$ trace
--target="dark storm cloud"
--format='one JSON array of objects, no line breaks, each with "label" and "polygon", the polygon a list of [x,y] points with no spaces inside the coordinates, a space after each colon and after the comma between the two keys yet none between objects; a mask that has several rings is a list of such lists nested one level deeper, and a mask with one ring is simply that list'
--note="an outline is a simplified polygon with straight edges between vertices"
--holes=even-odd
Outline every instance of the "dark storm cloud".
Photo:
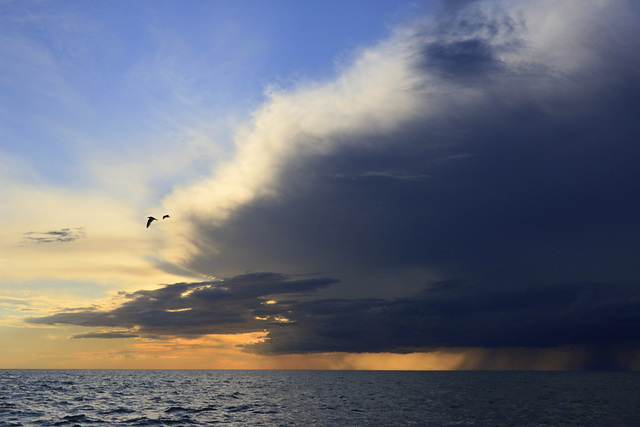
[{"label": "dark storm cloud", "polygon": [[[495,2],[459,2],[438,20],[417,27],[401,40],[411,49],[416,97],[424,96],[424,111],[386,132],[337,132],[319,137],[333,142],[321,155],[289,155],[285,160],[268,165],[279,170],[275,197],[256,197],[236,208],[225,220],[196,219],[193,244],[201,251],[188,260],[188,269],[213,276],[234,276],[239,271],[284,271],[292,274],[315,273],[341,280],[318,279],[296,280],[272,274],[241,276],[217,282],[172,285],[153,291],[130,293],[129,301],[111,312],[61,313],[30,321],[42,324],[63,323],[96,327],[138,328],[139,334],[176,335],[268,331],[269,339],[246,350],[269,354],[339,351],[407,351],[445,347],[538,347],[584,345],[598,350],[599,366],[606,366],[614,349],[638,343],[640,327],[640,198],[640,120],[639,10],[635,3],[519,2],[530,7],[528,14],[497,7],[491,13],[476,6]],[[556,24],[568,15],[566,8],[545,20],[533,15],[547,13],[558,5],[569,7],[579,17],[565,20],[566,32],[535,28],[536,23]],[[544,42],[547,32],[567,37]],[[278,304],[265,304],[267,298],[277,300]]]},{"label": "dark storm cloud", "polygon": [[[292,280],[282,275],[273,273],[254,273],[219,281],[172,284],[156,290],[140,291],[122,295],[129,300],[113,311],[77,310],[58,313],[51,316],[27,319],[27,322],[35,324],[67,324],[91,327],[111,327],[135,329],[136,335],[194,335],[240,333],[263,330],[271,325],[284,322],[287,315],[287,307],[296,301],[283,300],[278,304],[268,304],[269,298],[276,296],[283,298],[290,294],[301,296],[310,295],[336,281],[324,278],[315,278]],[[75,338],[113,338],[112,333],[104,334],[82,334]]]},{"label": "dark storm cloud", "polygon": [[[257,199],[241,208],[223,225],[200,224],[201,237],[225,249],[214,255],[205,250],[190,261],[195,269],[213,274],[226,266],[320,272],[343,280],[324,293],[339,295],[338,289],[357,298],[413,289],[414,296],[425,283],[445,279],[438,292],[428,290],[411,299],[328,299],[291,308],[298,323],[278,325],[260,351],[376,351],[431,346],[539,346],[636,340],[639,278],[637,267],[640,254],[640,144],[640,68],[636,59],[640,37],[638,8],[629,2],[613,2],[599,9],[589,2],[590,13],[565,22],[561,39],[549,41],[544,50],[535,46],[548,35],[535,27],[535,14],[495,7],[491,13],[475,6],[491,2],[464,2],[447,10],[441,21],[418,27],[410,36],[415,73],[423,75],[428,98],[424,114],[389,133],[328,136],[340,140],[333,151],[322,156],[301,157],[283,166],[278,197]],[[408,285],[402,272],[423,270],[425,276]],[[555,7],[567,2],[540,4],[542,15]]]},{"label": "dark storm cloud", "polygon": [[291,308],[290,317],[296,322],[271,328],[268,341],[255,345],[253,351],[275,353],[341,351],[352,352],[411,351],[442,347],[547,347],[571,344],[599,346],[604,343],[635,342],[640,338],[638,306],[640,302],[640,291],[632,290],[620,285],[599,283],[581,283],[523,288],[516,287],[490,288],[469,283],[452,281],[434,284],[421,293],[410,298],[393,299],[325,300],[300,303]]},{"label": "dark storm cloud", "polygon": [[[602,31],[575,30],[583,39],[565,54],[584,49],[584,64],[556,70],[551,63],[534,61],[531,23],[519,12],[499,9],[490,16],[474,8],[482,2],[473,2],[448,18],[449,26],[439,23],[422,26],[409,37],[415,60],[414,72],[423,76],[431,89],[425,113],[390,133],[328,136],[342,141],[328,155],[301,157],[282,166],[277,197],[253,199],[220,226],[203,220],[198,226],[202,252],[190,259],[192,269],[214,275],[226,268],[307,272],[311,271],[342,278],[387,268],[392,277],[400,269],[421,268],[434,272],[433,278],[459,278],[472,281],[541,284],[583,281],[624,282],[637,281],[636,259],[640,253],[640,170],[637,166],[640,135],[640,89],[637,56],[638,25],[613,20],[638,10],[625,2],[613,2],[590,24]],[[357,292],[369,294],[390,284],[376,283]],[[207,244],[224,249],[213,255]]]},{"label": "dark storm cloud", "polygon": [[460,82],[466,79],[477,80],[489,77],[496,77],[507,70],[499,55],[509,52],[516,52],[526,46],[522,37],[526,32],[526,26],[524,22],[506,13],[500,14],[496,17],[486,17],[481,12],[475,11],[469,15],[462,12],[449,17],[440,22],[437,29],[429,28],[422,34],[426,38],[422,52],[422,59],[418,62],[429,72],[434,73],[439,77]]},{"label": "dark storm cloud", "polygon": [[[215,333],[267,332],[267,341],[246,346],[246,351],[269,355],[281,354],[327,352],[396,352],[427,351],[441,347],[549,347],[565,345],[590,346],[596,350],[602,366],[614,367],[612,354],[606,352],[607,345],[628,345],[640,340],[640,290],[619,284],[605,283],[570,283],[527,287],[504,285],[499,287],[461,281],[448,281],[429,284],[422,292],[407,298],[309,299],[315,292],[336,282],[329,279],[292,280],[279,274],[259,273],[212,282],[172,284],[152,291],[140,291],[125,295],[129,301],[109,312],[77,311],[30,319],[33,324],[70,324],[79,326],[129,328],[125,331],[99,332],[76,335],[72,338],[113,338],[193,336]],[[611,358],[604,364],[607,355]]]},{"label": "dark storm cloud", "polygon": [[23,234],[23,241],[25,242],[38,244],[43,243],[66,243],[87,237],[84,227],[79,227],[77,228],[65,228],[58,230],[39,232],[32,231]]}]

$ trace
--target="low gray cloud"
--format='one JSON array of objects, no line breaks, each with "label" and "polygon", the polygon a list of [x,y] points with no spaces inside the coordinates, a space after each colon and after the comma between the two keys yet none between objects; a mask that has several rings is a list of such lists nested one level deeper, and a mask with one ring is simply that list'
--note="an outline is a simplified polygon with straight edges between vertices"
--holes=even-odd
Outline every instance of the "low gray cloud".
[{"label": "low gray cloud", "polygon": [[90,333],[80,334],[72,336],[73,339],[92,338],[112,339],[135,338],[140,336],[137,334],[126,332],[94,332]]},{"label": "low gray cloud", "polygon": [[23,242],[36,244],[47,243],[67,243],[87,237],[84,227],[77,227],[75,228],[64,228],[59,230],[43,231],[44,232],[33,231],[27,232],[23,234]]},{"label": "low gray cloud", "polygon": [[599,351],[601,366],[613,367],[621,345],[634,348],[640,337],[640,289],[613,283],[569,283],[528,287],[504,285],[500,287],[462,281],[448,281],[429,284],[420,293],[404,298],[317,299],[312,296],[319,290],[337,282],[330,279],[294,279],[275,273],[256,273],[213,282],[181,283],[150,291],[140,291],[125,295],[129,301],[110,311],[76,311],[29,319],[32,324],[67,324],[90,327],[129,328],[125,331],[97,332],[77,335],[73,338],[190,337],[208,334],[266,332],[267,341],[245,346],[246,351],[267,355],[326,352],[397,352],[428,351],[443,347],[526,347],[539,348],[570,345],[589,346]]},{"label": "low gray cloud", "polygon": [[269,341],[256,345],[258,351],[281,353],[285,352],[348,351],[354,352],[407,351],[445,347],[550,347],[571,344],[599,345],[603,343],[637,341],[640,337],[638,330],[640,291],[609,283],[572,283],[522,288],[506,286],[502,289],[464,282],[448,282],[436,283],[413,297],[388,300],[376,299],[341,300],[333,299],[301,303],[292,310],[291,318],[297,321],[293,326],[283,325],[271,330]]},{"label": "low gray cloud", "polygon": [[[67,324],[90,327],[110,327],[135,329],[137,335],[182,335],[187,336],[211,334],[224,334],[263,331],[272,325],[286,322],[290,307],[298,301],[288,299],[290,295],[299,296],[309,296],[337,281],[332,279],[322,278],[293,279],[280,274],[270,273],[255,273],[222,280],[206,282],[172,284],[156,290],[136,292],[122,295],[130,301],[109,312],[90,310],[84,311],[70,310],[49,316],[28,319],[27,323],[40,324]],[[278,302],[274,304],[268,303],[270,299],[278,297]],[[92,334],[97,339],[101,334]]]}]

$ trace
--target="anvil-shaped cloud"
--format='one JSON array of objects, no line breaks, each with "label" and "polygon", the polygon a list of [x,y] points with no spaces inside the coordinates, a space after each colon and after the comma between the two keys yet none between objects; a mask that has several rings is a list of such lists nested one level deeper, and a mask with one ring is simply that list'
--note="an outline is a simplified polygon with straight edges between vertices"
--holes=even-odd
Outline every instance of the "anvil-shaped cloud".
[{"label": "anvil-shaped cloud", "polygon": [[526,1],[513,3],[464,1],[459,9],[447,7],[437,19],[420,20],[397,30],[393,38],[362,52],[331,82],[302,84],[289,92],[271,91],[271,99],[256,113],[253,122],[237,134],[237,157],[218,168],[211,178],[177,190],[166,199],[166,209],[184,219],[173,229],[171,249],[166,253],[197,271],[216,277],[230,277],[246,271],[280,271],[298,274],[320,271],[330,276],[375,284],[369,291],[390,287],[375,277],[397,277],[401,269],[419,287],[426,280],[443,280],[453,278],[526,281],[629,280],[637,276],[632,261],[638,214],[636,157],[638,128],[633,112],[638,110],[637,67],[633,61],[638,30],[632,19],[639,9],[629,2]]},{"label": "anvil-shaped cloud", "polygon": [[[201,182],[176,189],[165,201],[165,209],[175,219],[166,256],[201,274],[232,279],[194,284],[177,284],[129,295],[132,300],[110,312],[60,313],[30,322],[137,328],[144,335],[228,333],[267,330],[269,339],[250,348],[261,353],[296,353],[330,351],[404,351],[442,347],[558,346],[567,344],[618,347],[637,341],[640,278],[636,267],[640,248],[640,168],[636,167],[640,149],[640,68],[637,61],[640,33],[640,5],[630,1],[545,1],[489,2],[448,2],[436,18],[419,19],[398,29],[390,39],[362,51],[329,82],[304,83],[292,90],[270,90],[270,98],[236,137],[237,155]],[[239,276],[247,270],[285,272],[293,277],[314,272],[333,279],[286,280],[278,275]],[[284,297],[302,292],[318,292],[315,297]]]}]

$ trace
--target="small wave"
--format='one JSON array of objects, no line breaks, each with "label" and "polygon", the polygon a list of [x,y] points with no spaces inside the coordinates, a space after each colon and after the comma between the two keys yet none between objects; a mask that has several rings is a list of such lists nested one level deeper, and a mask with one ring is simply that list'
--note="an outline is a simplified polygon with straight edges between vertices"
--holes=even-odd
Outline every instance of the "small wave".
[{"label": "small wave", "polygon": [[163,412],[168,413],[184,412],[189,413],[196,411],[195,409],[191,408],[186,408],[179,406],[173,406],[168,408]]},{"label": "small wave", "polygon": [[215,411],[219,409],[220,408],[214,405],[208,405],[208,406],[198,409],[194,410],[195,413],[198,413],[211,411]]},{"label": "small wave", "polygon": [[158,420],[150,419],[146,417],[137,417],[139,418],[135,418],[127,420],[126,419],[126,424],[129,424],[135,426],[145,426],[162,425],[163,423],[162,421]]},{"label": "small wave", "polygon": [[184,416],[178,419],[168,418],[161,418],[157,421],[159,421],[164,425],[183,425],[187,424],[191,425],[196,424],[195,420],[194,420],[188,416]]},{"label": "small wave", "polygon": [[275,414],[279,414],[280,412],[280,411],[273,409],[269,409],[267,410],[256,410],[252,411],[252,413],[257,414],[270,415]]},{"label": "small wave", "polygon": [[252,410],[252,405],[248,405],[244,404],[246,405],[232,406],[226,408],[227,412],[232,413],[242,412],[249,411],[251,408]]},{"label": "small wave", "polygon": [[68,412],[90,412],[95,411],[95,407],[92,405],[88,404],[85,404],[74,407],[71,411]]},{"label": "small wave", "polygon": [[57,422],[53,424],[54,426],[63,425],[74,423],[92,423],[101,422],[97,420],[93,420],[89,418],[85,415],[84,414],[80,414],[78,415],[68,415],[63,417],[62,420]]},{"label": "small wave", "polygon": [[137,411],[131,409],[122,407],[118,407],[118,408],[102,411],[98,413],[102,415],[121,414],[133,413]]},{"label": "small wave", "polygon": [[215,397],[220,398],[224,398],[226,399],[230,398],[237,399],[241,399],[246,394],[237,391],[232,393],[226,394],[219,394]]},{"label": "small wave", "polygon": [[14,409],[17,407],[16,404],[7,402],[0,402],[0,411],[4,409]]}]

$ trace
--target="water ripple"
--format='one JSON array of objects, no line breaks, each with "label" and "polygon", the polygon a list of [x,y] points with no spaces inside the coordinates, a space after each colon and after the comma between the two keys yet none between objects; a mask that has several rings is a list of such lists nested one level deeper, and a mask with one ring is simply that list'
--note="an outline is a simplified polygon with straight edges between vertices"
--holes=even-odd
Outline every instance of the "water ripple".
[{"label": "water ripple", "polygon": [[395,425],[441,426],[446,425],[520,425],[527,426],[571,424],[576,425],[633,425],[640,417],[640,373],[530,373],[432,372],[333,372],[311,371],[166,371],[0,370],[0,427],[31,425],[58,426],[91,425],[130,426],[207,425],[221,423],[238,425],[293,426],[357,425],[362,426]]}]

